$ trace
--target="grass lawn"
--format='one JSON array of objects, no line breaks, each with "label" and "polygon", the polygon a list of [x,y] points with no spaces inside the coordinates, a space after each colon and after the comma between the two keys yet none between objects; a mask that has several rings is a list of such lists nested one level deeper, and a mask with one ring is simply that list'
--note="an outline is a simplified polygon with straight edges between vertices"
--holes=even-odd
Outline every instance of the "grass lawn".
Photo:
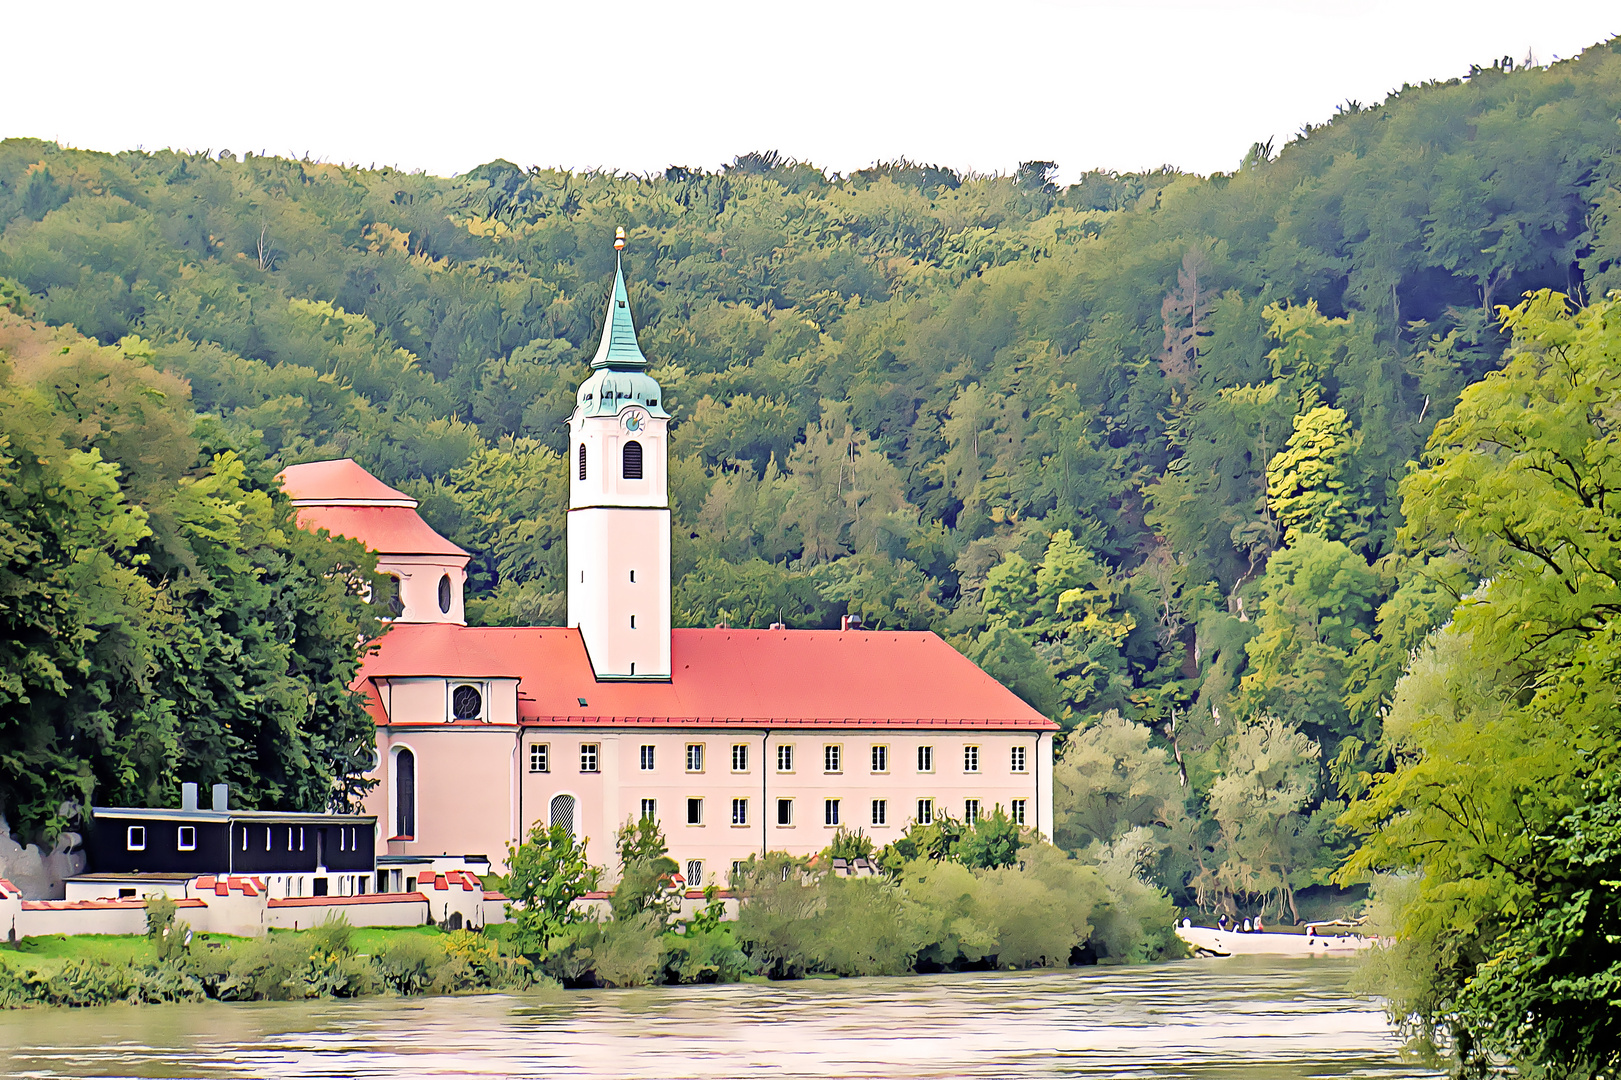
[{"label": "grass lawn", "polygon": [[[25,938],[14,944],[0,943],[0,962],[13,968],[50,972],[73,960],[97,960],[117,964],[147,965],[156,961],[152,942],[145,935],[44,935]],[[350,939],[351,948],[359,954],[376,954],[390,940],[399,935],[437,936],[442,932],[435,926],[392,928],[355,928]],[[245,939],[222,934],[195,934],[191,948],[198,952],[212,944],[225,945]],[[276,934],[302,934],[306,932],[276,930]]]}]

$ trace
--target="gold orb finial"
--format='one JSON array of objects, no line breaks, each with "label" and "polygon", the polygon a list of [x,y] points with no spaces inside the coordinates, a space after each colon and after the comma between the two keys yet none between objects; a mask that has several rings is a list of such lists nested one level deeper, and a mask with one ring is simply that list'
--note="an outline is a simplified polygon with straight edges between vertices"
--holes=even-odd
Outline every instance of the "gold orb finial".
[{"label": "gold orb finial", "polygon": [[624,227],[616,227],[615,234],[614,248],[617,251],[623,250],[626,243]]}]

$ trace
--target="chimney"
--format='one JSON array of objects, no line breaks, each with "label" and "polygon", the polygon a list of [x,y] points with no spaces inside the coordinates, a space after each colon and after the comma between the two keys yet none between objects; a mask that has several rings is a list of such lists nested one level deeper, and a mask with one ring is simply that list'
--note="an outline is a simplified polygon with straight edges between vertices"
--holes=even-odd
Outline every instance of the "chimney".
[{"label": "chimney", "polygon": [[180,809],[185,812],[193,812],[198,810],[198,804],[199,788],[196,782],[184,782],[182,786]]},{"label": "chimney", "polygon": [[229,785],[224,783],[213,784],[212,791],[212,807],[215,812],[226,812],[228,808]]},{"label": "chimney", "polygon": [[780,622],[774,622],[770,624],[769,629],[773,631],[782,630],[786,629],[785,623]]}]

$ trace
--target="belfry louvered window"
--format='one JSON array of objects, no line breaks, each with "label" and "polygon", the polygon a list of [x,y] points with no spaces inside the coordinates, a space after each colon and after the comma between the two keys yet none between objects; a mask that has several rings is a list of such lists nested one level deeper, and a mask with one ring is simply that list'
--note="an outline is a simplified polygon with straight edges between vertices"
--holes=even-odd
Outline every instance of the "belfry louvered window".
[{"label": "belfry louvered window", "polygon": [[582,442],[578,449],[578,476],[579,480],[583,481],[587,479],[586,446]]},{"label": "belfry louvered window", "polygon": [[623,478],[629,480],[633,479],[638,480],[643,478],[643,447],[639,442],[634,440],[626,443],[623,448]]}]

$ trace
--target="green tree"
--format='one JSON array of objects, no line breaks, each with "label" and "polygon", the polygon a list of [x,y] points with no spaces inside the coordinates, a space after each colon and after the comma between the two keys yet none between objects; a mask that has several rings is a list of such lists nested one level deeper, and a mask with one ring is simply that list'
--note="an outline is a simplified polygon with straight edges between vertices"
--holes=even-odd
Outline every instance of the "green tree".
[{"label": "green tree", "polygon": [[[1603,986],[1615,955],[1602,933],[1608,908],[1590,903],[1582,882],[1604,861],[1613,787],[1605,778],[1615,762],[1618,640],[1613,597],[1621,574],[1614,501],[1619,466],[1606,418],[1621,400],[1617,300],[1570,314],[1563,297],[1545,291],[1506,314],[1516,342],[1502,374],[1468,387],[1453,415],[1436,427],[1424,467],[1402,485],[1411,541],[1461,551],[1487,583],[1468,595],[1399,681],[1385,726],[1385,746],[1396,762],[1347,813],[1344,821],[1367,835],[1339,876],[1353,881],[1378,871],[1414,874],[1389,916],[1398,938],[1387,966],[1392,1007],[1420,1042],[1432,1046],[1444,1027],[1459,1066],[1480,1069],[1497,1053],[1520,1059],[1530,1069],[1558,1064],[1578,1075],[1598,1075],[1607,1063],[1607,1016],[1571,1006],[1575,986]],[[1583,821],[1593,833],[1573,835]]]},{"label": "green tree", "polygon": [[507,856],[507,889],[510,901],[505,910],[514,925],[512,941],[520,953],[543,956],[560,933],[581,920],[581,914],[572,907],[574,901],[595,886],[599,873],[586,862],[585,847],[565,826],[546,826],[537,822],[523,844],[509,845]]}]

